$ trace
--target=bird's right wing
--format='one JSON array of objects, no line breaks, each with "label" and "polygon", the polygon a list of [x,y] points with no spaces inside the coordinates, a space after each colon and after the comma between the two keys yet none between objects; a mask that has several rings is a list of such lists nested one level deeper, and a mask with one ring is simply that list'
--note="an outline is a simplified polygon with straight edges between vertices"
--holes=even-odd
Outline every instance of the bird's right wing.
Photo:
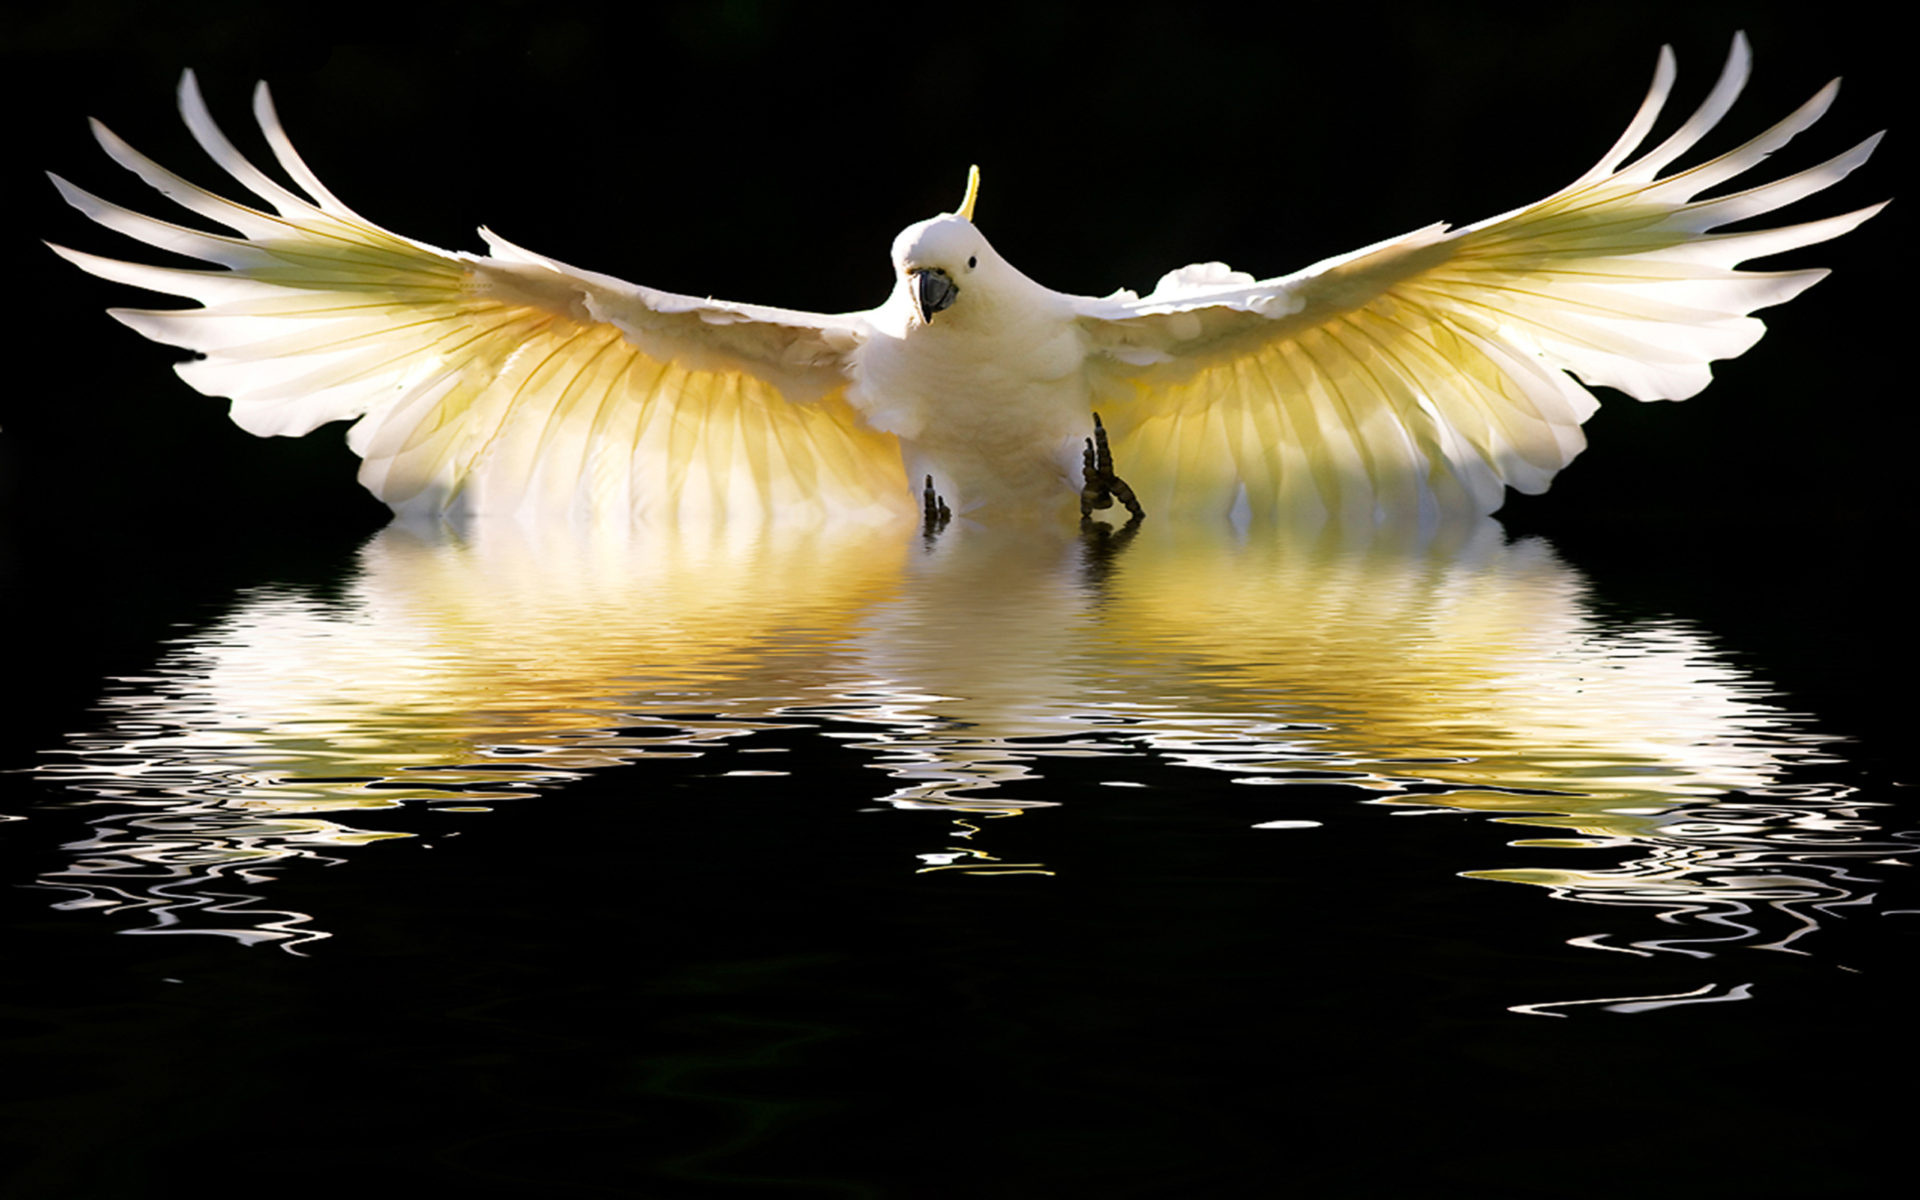
[{"label": "bird's right wing", "polygon": [[61,256],[102,278],[197,300],[196,310],[112,310],[113,316],[151,339],[201,353],[177,370],[197,391],[231,398],[235,423],[258,435],[301,435],[329,420],[354,419],[348,442],[364,459],[360,481],[397,511],[671,520],[891,515],[909,505],[897,440],[867,428],[845,401],[846,357],[866,335],[863,320],[685,297],[573,268],[514,246],[485,231],[491,256],[445,251],[395,235],[356,215],[329,192],[293,150],[261,85],[253,107],[276,158],[311,200],[276,183],[240,154],[213,123],[190,72],[181,79],[179,107],[196,140],[221,167],[274,209],[265,213],[205,191],[159,166],[95,123],[95,136],[112,159],[185,208],[242,236],[214,235],[134,213],[53,178],[65,199],[98,223],[155,247],[216,264],[222,271],[127,263],[55,246]]},{"label": "bird's right wing", "polygon": [[1585,446],[1581,425],[1598,405],[1585,385],[1609,385],[1641,400],[1685,398],[1707,386],[1711,362],[1746,352],[1765,330],[1752,311],[1790,299],[1826,274],[1821,270],[1747,271],[1739,263],[1837,237],[1869,218],[1880,206],[1793,225],[1717,233],[1726,224],[1768,213],[1835,183],[1868,159],[1877,136],[1818,166],[1734,193],[1697,198],[1752,169],[1826,112],[1835,84],[1746,144],[1692,168],[1661,174],[1724,116],[1748,77],[1748,45],[1737,36],[1723,75],[1696,113],[1667,139],[1623,166],[1653,127],[1674,80],[1673,54],[1663,48],[1653,87],[1626,131],[1592,171],[1540,202],[1453,231],[1439,224],[1264,282],[1213,263],[1173,273],[1148,297],[1083,302],[1081,320],[1109,378],[1097,403],[1111,431],[1116,459],[1149,512],[1244,512],[1259,519],[1374,521],[1434,514],[1486,514],[1499,507],[1506,487],[1537,493]]}]

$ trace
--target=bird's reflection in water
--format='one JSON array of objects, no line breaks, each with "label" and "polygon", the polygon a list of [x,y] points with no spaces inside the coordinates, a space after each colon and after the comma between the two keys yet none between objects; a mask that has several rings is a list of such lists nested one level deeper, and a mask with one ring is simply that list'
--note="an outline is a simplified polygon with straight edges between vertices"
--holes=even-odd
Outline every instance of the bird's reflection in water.
[{"label": "bird's reflection in water", "polygon": [[995,856],[991,819],[1056,804],[1041,785],[1068,760],[1098,759],[1104,780],[1194,768],[1195,804],[1217,803],[1222,783],[1266,787],[1263,826],[1290,819],[1289,786],[1335,787],[1406,812],[1478,812],[1539,831],[1514,845],[1565,849],[1567,865],[1550,870],[1457,862],[1444,870],[1537,885],[1566,900],[1657,909],[1673,936],[1594,948],[1704,955],[1730,944],[1789,948],[1832,907],[1868,893],[1848,864],[1896,852],[1844,785],[1823,783],[1824,743],[1684,621],[1604,621],[1587,602],[1585,581],[1539,541],[1510,542],[1493,522],[1418,534],[1239,534],[1147,522],[1121,536],[998,534],[959,523],[930,539],[891,528],[802,533],[581,535],[489,526],[460,537],[391,527],[368,542],[336,596],[268,586],[240,597],[227,617],[171,646],[150,676],[112,681],[98,727],[49,757],[42,772],[99,809],[92,836],[42,882],[68,891],[68,906],[142,911],[144,926],[295,944],[325,923],[271,908],[261,870],[290,856],[352,857],[354,844],[383,837],[375,810],[421,803],[465,808],[546,794],[591,771],[632,770],[644,804],[646,758],[713,755],[745,769],[773,762],[732,757],[761,730],[822,727],[875,766],[878,809],[945,810],[953,819],[913,866],[922,872],[1039,873],[1052,867]]}]

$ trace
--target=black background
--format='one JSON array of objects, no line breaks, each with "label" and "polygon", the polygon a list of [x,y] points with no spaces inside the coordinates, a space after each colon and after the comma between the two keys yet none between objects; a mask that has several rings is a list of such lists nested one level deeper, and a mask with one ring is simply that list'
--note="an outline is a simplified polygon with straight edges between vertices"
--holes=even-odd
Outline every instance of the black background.
[{"label": "black background", "polygon": [[[1899,1174],[1898,1102],[1861,1100],[1875,1076],[1911,1090],[1910,1005],[1889,923],[1833,921],[1823,953],[1866,974],[1775,971],[1765,1004],[1713,1005],[1654,1022],[1526,1021],[1487,1007],[1486,994],[1556,995],[1609,958],[1563,945],[1569,906],[1540,904],[1529,930],[1499,888],[1433,875],[1490,835],[1463,821],[1395,842],[1348,815],[1327,864],[1398,847],[1378,875],[1397,882],[1326,915],[1315,862],[1290,875],[1211,828],[1172,779],[1143,797],[1126,838],[1085,780],[1061,769],[1049,856],[1082,870],[1076,889],[979,891],[873,878],[892,829],[797,804],[684,804],[666,841],[637,814],[620,771],[568,790],[566,819],[609,834],[590,862],[539,863],[543,808],[503,814],[487,849],[287,877],[281,900],[334,912],[340,937],[313,961],[163,938],[117,938],[33,892],[10,896],[8,1119],[27,1194],[125,1196],[257,1183],[284,1194],[388,1184],[509,1194],[725,1196],[758,1190],[889,1196],[1399,1195],[1442,1187],[1565,1195],[1847,1195]],[[179,68],[193,66],[228,132],[253,151],[246,92],[266,77],[297,146],[333,190],[371,219],[429,243],[478,250],[477,223],[560,260],[668,289],[822,310],[869,308],[885,295],[893,232],[957,202],[968,162],[983,166],[980,225],[1029,276],[1061,290],[1147,289],[1168,268],[1212,258],[1266,276],[1440,219],[1464,224],[1548,194],[1591,164],[1634,112],[1662,41],[1675,44],[1682,74],[1669,128],[1710,86],[1736,27],[1755,43],[1755,80],[1709,150],[1755,135],[1837,73],[1848,78],[1836,111],[1779,158],[1783,174],[1894,127],[1875,162],[1803,208],[1808,219],[1886,199],[1903,179],[1908,49],[1850,5],[1619,4],[1562,11],[1409,5],[1063,8],[490,4],[381,9],[88,3],[6,20],[9,383],[0,399],[0,553],[18,713],[1,738],[10,767],[84,722],[103,676],[141,674],[173,621],[202,622],[260,580],[325,588],[386,511],[361,491],[338,433],[259,441],[167,371],[178,352],[142,341],[99,310],[161,301],[81,275],[35,241],[147,256],[64,207],[40,170],[162,216],[168,207],[91,146],[82,117],[96,115],[159,162],[230,193],[171,112]],[[1602,611],[1676,614],[1706,627],[1855,745],[1860,771],[1905,771],[1912,398],[1895,373],[1908,341],[1893,277],[1910,259],[1899,205],[1850,236],[1782,260],[1836,275],[1767,319],[1771,334],[1685,405],[1607,401],[1588,428],[1593,447],[1543,497],[1515,498],[1501,516],[1513,533],[1541,532],[1592,578]],[[852,760],[812,762],[808,781],[834,796],[871,794],[873,771]],[[8,881],[62,856],[29,821],[4,846]],[[706,1109],[684,1098],[685,1079],[631,1046],[705,1056]],[[731,960],[777,966],[759,991],[726,974]],[[707,787],[692,768],[648,778],[664,794]],[[671,1183],[633,1165],[684,1143]],[[857,1049],[800,1054],[812,1029]]]}]

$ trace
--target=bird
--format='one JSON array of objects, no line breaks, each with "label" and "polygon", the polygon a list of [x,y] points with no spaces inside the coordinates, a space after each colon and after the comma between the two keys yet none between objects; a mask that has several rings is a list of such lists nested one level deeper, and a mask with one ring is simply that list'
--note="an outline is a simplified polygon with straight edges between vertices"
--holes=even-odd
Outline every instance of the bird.
[{"label": "bird", "polygon": [[255,86],[252,112],[291,189],[245,158],[216,124],[189,69],[176,92],[181,116],[200,148],[263,208],[189,184],[93,121],[94,138],[112,160],[219,233],[149,217],[49,175],[66,202],[107,229],[214,269],[151,265],[47,243],[72,264],[105,280],[195,301],[199,308],[108,310],[145,338],[196,352],[175,369],[198,392],[231,400],[230,417],[250,434],[296,436],[344,419],[363,485],[404,519],[662,524],[924,520],[927,524],[1139,519],[1366,526],[1491,515],[1511,490],[1537,494],[1583,449],[1597,385],[1643,400],[1689,398],[1710,383],[1712,362],[1744,354],[1765,331],[1754,310],[1786,302],[1825,276],[1824,269],[1739,270],[1740,263],[1837,238],[1875,215],[1885,202],[1810,221],[1720,232],[1834,185],[1869,159],[1881,133],[1818,165],[1766,182],[1721,192],[1827,113],[1839,80],[1741,146],[1685,169],[1668,169],[1723,120],[1751,73],[1750,45],[1737,33],[1718,79],[1691,117],[1646,149],[1678,73],[1672,47],[1661,47],[1650,88],[1622,134],[1589,171],[1544,199],[1463,227],[1432,224],[1263,280],[1212,261],[1168,271],[1147,294],[1068,295],[1031,280],[997,251],[978,226],[979,167],[956,208],[910,225],[892,241],[893,290],[870,311],[824,314],[666,292],[572,266],[479,229],[486,253],[446,250],[404,237],[361,216],[330,192],[292,147],[265,83]]}]

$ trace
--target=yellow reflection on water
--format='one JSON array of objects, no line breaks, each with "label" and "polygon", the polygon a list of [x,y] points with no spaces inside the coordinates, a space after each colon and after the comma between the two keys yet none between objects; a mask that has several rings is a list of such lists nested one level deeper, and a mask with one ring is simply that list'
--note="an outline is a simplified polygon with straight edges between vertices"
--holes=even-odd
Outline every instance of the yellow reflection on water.
[{"label": "yellow reflection on water", "polygon": [[[114,681],[96,728],[48,760],[42,775],[113,809],[72,866],[43,880],[77,893],[76,905],[145,906],[178,920],[179,885],[291,856],[332,856],[380,832],[353,828],[365,810],[422,802],[467,809],[545,793],[584,774],[630,764],[643,797],[648,757],[732,754],[757,730],[826,721],[876,768],[874,800],[885,807],[952,811],[958,825],[915,869],[936,875],[1049,873],[1047,863],[1003,861],[991,851],[991,821],[1059,802],[1034,795],[1064,759],[1106,758],[1105,774],[1126,776],[1131,762],[1219,771],[1272,797],[1260,828],[1289,828],[1288,787],[1337,785],[1409,812],[1474,811],[1559,834],[1515,843],[1567,852],[1566,867],[1456,869],[1585,902],[1787,914],[1786,928],[1736,920],[1732,938],[1786,947],[1821,905],[1850,894],[1832,869],[1806,867],[1807,838],[1818,833],[1823,861],[1886,851],[1840,789],[1783,782],[1789,769],[1823,760],[1822,746],[1694,628],[1676,621],[1606,622],[1591,609],[1585,581],[1538,541],[1509,542],[1493,522],[1421,536],[1259,536],[1148,523],[1130,537],[1083,539],[955,528],[932,540],[894,530],[665,535],[482,528],[462,537],[389,528],[367,543],[344,586],[324,597],[273,586],[241,596],[226,617],[172,645],[151,676]],[[727,760],[743,771],[790,764]],[[1799,850],[1793,872],[1773,860]]]}]

